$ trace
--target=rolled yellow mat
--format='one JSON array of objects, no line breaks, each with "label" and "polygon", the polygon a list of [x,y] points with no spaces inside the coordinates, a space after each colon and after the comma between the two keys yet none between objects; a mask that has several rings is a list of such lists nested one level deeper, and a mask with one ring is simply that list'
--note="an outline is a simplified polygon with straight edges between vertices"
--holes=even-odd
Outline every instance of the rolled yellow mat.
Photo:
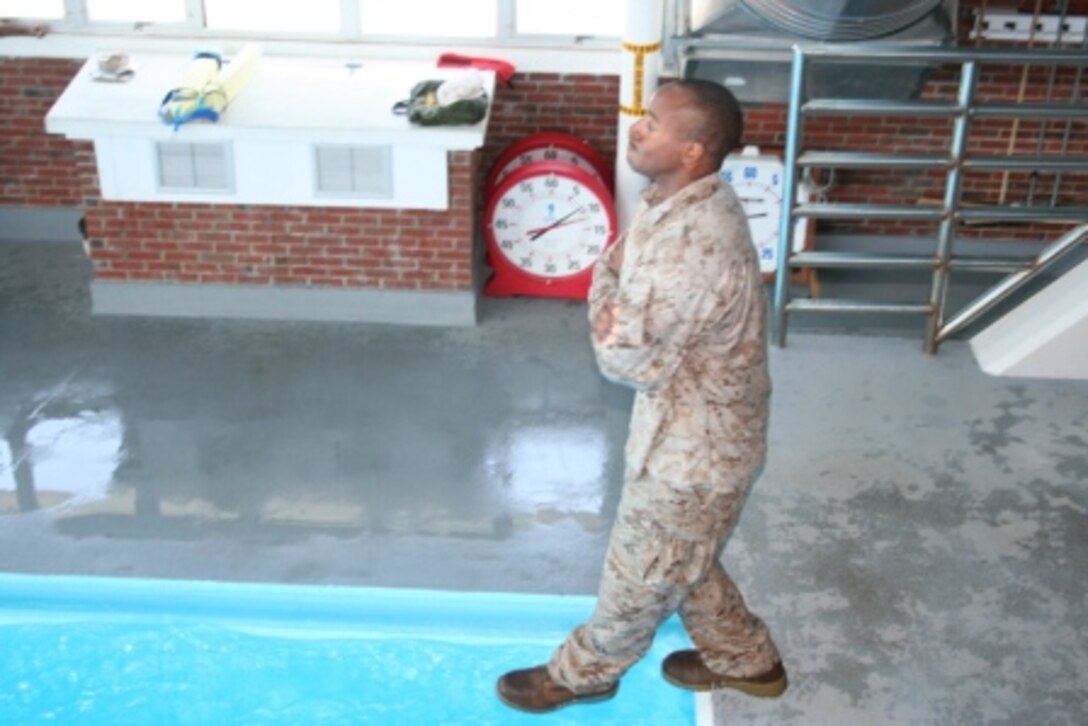
[{"label": "rolled yellow mat", "polygon": [[170,124],[177,128],[182,124],[193,119],[202,119],[217,121],[221,112],[236,98],[253,77],[261,54],[260,46],[247,43],[232,60],[223,67],[218,54],[198,53],[189,67],[181,85],[169,92],[160,107],[159,114],[164,123]]},{"label": "rolled yellow mat", "polygon": [[220,70],[221,62],[219,55],[212,52],[202,51],[197,53],[189,64],[181,81],[168,95],[160,109],[160,115],[166,123],[175,123],[190,116],[201,104],[200,98],[205,85],[213,79]]},{"label": "rolled yellow mat", "polygon": [[261,52],[260,46],[253,44],[247,44],[213,78],[206,82],[203,88],[204,104],[218,113],[228,106],[251,80],[256,71]]}]

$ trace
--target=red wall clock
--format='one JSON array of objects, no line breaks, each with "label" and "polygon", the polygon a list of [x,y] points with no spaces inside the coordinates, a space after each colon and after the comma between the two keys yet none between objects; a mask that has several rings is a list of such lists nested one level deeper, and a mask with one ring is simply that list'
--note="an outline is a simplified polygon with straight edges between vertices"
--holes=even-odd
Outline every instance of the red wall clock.
[{"label": "red wall clock", "polygon": [[531,161],[501,178],[487,202],[484,214],[484,228],[489,258],[495,273],[483,291],[490,296],[521,295],[586,299],[594,263],[616,237],[617,217],[611,193],[599,177],[586,169],[564,161]]}]

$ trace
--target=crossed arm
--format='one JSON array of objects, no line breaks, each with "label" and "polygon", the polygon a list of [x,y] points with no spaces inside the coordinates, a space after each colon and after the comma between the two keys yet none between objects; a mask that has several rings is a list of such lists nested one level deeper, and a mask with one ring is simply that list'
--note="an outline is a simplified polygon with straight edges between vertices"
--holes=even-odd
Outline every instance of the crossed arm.
[{"label": "crossed arm", "polygon": [[601,372],[610,379],[640,389],[657,388],[670,380],[686,355],[692,340],[701,334],[707,324],[724,315],[722,300],[701,270],[706,261],[689,256],[695,248],[688,239],[679,236],[659,241],[677,252],[657,256],[654,269],[626,270],[620,283],[623,255],[622,247],[602,259],[597,265],[590,301],[590,317],[594,350]]},{"label": "crossed arm", "polygon": [[[615,342],[617,321],[621,313],[621,308],[618,302],[607,302],[594,306],[591,300],[592,328],[592,336],[595,343],[601,346],[609,346]],[[622,238],[608,251],[603,264],[604,272],[599,267],[596,274],[610,273],[613,279],[609,280],[609,289],[614,291],[622,268],[624,253],[624,239]]]}]

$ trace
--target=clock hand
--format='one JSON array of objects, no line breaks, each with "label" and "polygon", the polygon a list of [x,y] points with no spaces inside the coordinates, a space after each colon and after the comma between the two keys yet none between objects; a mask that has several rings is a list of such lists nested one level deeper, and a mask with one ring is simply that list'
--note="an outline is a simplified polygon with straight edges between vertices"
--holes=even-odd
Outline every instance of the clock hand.
[{"label": "clock hand", "polygon": [[548,231],[564,224],[565,222],[576,214],[582,211],[583,207],[580,206],[549,225],[542,228],[529,231],[529,237],[530,241],[535,240]]},{"label": "clock hand", "polygon": [[587,218],[584,217],[580,217],[578,218],[561,222],[557,222],[544,227],[527,230],[527,233],[530,241],[537,239],[553,229],[561,226],[565,226],[582,222]]},{"label": "clock hand", "polygon": [[747,219],[753,219],[765,217],[770,216],[765,212],[761,212],[763,213],[758,213],[750,215],[747,215]]},{"label": "clock hand", "polygon": [[570,212],[559,219],[554,223],[550,226],[559,226],[559,225],[583,210],[584,206],[580,206]]}]

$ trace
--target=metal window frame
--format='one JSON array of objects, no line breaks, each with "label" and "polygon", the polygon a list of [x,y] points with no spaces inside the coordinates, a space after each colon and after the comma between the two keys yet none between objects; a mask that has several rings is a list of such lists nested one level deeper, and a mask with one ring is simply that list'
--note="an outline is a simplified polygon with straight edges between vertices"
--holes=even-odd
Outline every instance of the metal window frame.
[{"label": "metal window frame", "polygon": [[[1088,157],[1050,156],[973,156],[966,152],[973,118],[1088,119],[1088,105],[1071,103],[982,104],[974,96],[981,65],[995,63],[1077,67],[1077,84],[1088,61],[1088,54],[1077,50],[888,48],[877,45],[855,45],[847,48],[793,46],[784,159],[783,207],[774,295],[775,343],[785,347],[789,313],[797,311],[923,314],[926,318],[924,352],[935,355],[940,343],[966,327],[1088,239],[1088,207],[1053,206],[968,208],[961,207],[961,181],[965,169],[1070,171],[1088,169]],[[934,156],[802,151],[804,120],[809,115],[907,115],[952,118],[953,128],[948,155]],[[960,83],[956,103],[838,98],[807,98],[804,91],[807,71],[812,63],[825,62],[867,64],[927,63],[961,65]],[[798,190],[802,168],[821,165],[855,168],[940,168],[946,172],[944,199],[939,207],[845,204],[798,204]],[[792,238],[797,218],[822,219],[925,219],[939,222],[936,250],[932,256],[887,256],[841,252],[792,252]],[[866,269],[917,268],[933,270],[929,299],[924,304],[908,305],[845,300],[790,299],[790,270],[828,267]],[[1064,222],[1075,226],[1026,262],[993,257],[961,258],[952,254],[959,221],[991,220]],[[1008,276],[945,321],[947,294],[951,270],[1010,272]]]},{"label": "metal window frame", "polygon": [[151,37],[229,38],[243,40],[267,39],[325,42],[363,41],[377,45],[390,44],[433,45],[447,47],[452,44],[485,47],[531,47],[556,49],[591,48],[613,48],[621,36],[619,32],[614,36],[520,34],[516,32],[516,0],[498,0],[494,35],[477,37],[433,36],[399,36],[367,34],[360,27],[360,2],[380,2],[384,0],[340,0],[341,25],[336,33],[316,33],[220,30],[206,28],[203,0],[178,0],[186,6],[186,20],[182,23],[134,23],[92,22],[88,19],[85,0],[64,0],[65,16],[62,21],[51,20],[50,25],[56,30],[73,33],[104,34],[128,34]]}]

